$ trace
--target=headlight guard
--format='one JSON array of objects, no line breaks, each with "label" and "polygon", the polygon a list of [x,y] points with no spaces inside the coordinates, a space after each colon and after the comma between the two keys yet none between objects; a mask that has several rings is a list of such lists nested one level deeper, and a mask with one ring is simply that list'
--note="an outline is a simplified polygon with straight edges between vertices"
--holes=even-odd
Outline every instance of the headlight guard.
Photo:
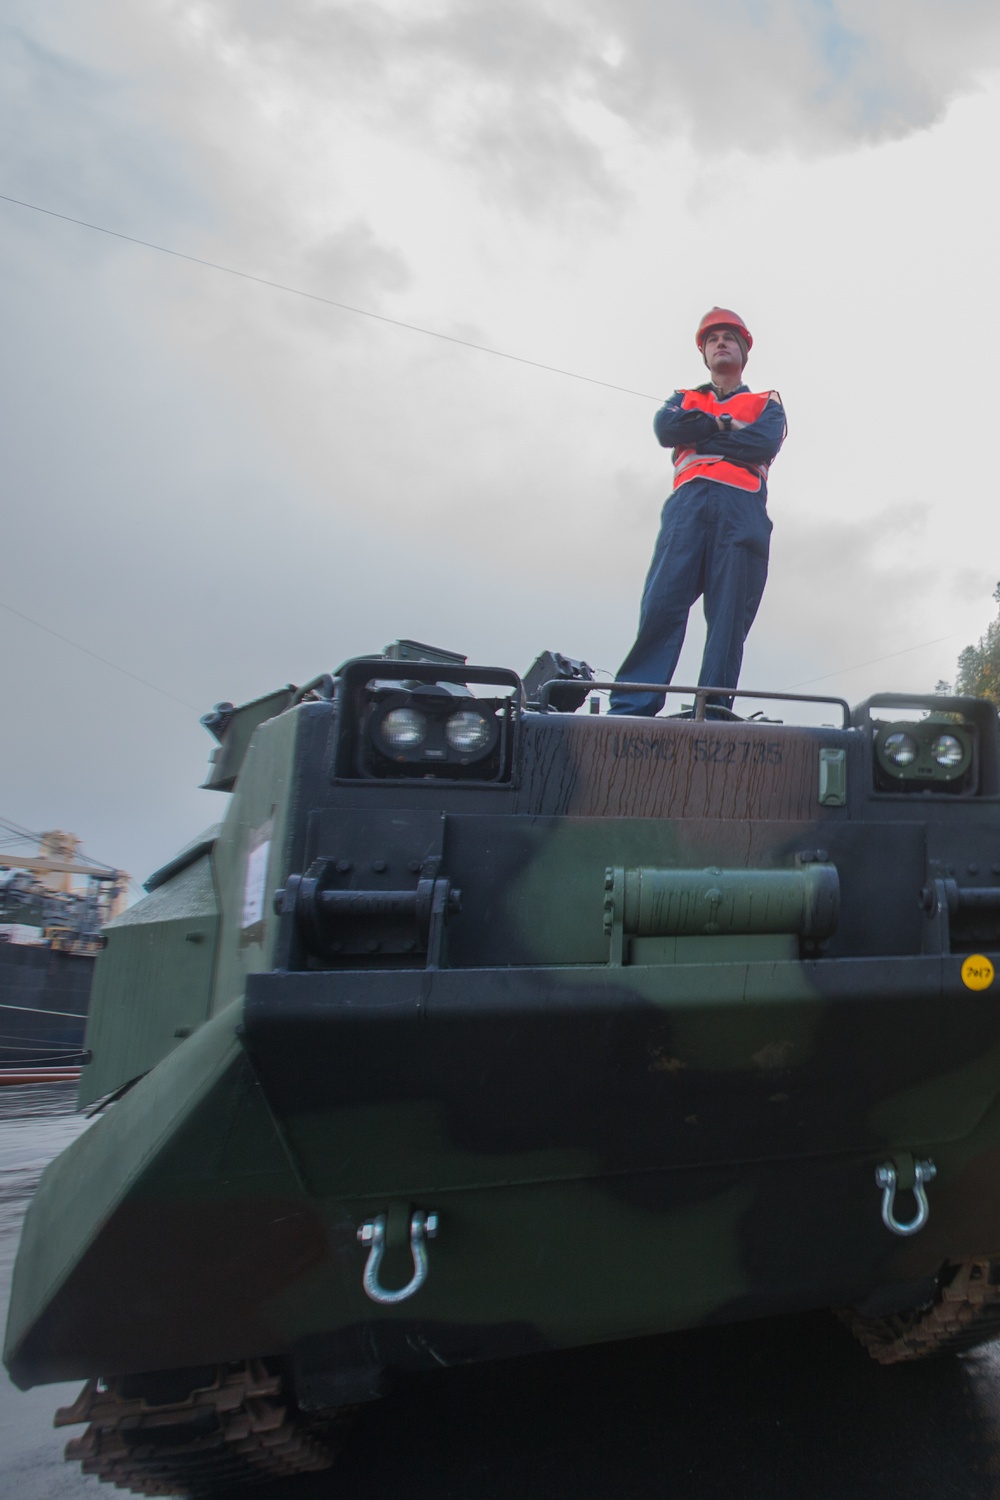
[{"label": "headlight guard", "polygon": [[431,785],[445,780],[488,786],[512,782],[524,697],[521,679],[509,669],[466,665],[460,660],[393,659],[388,657],[355,658],[340,667],[337,677],[337,722],[331,769],[333,780],[372,779]]}]

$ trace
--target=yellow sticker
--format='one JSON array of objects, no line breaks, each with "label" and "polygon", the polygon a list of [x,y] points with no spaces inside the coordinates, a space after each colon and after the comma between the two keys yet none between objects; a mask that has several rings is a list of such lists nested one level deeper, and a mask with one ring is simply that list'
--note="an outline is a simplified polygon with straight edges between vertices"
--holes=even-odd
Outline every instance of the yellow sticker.
[{"label": "yellow sticker", "polygon": [[995,972],[993,963],[986,956],[975,954],[966,958],[962,964],[961,975],[964,984],[971,990],[984,990],[992,984]]}]

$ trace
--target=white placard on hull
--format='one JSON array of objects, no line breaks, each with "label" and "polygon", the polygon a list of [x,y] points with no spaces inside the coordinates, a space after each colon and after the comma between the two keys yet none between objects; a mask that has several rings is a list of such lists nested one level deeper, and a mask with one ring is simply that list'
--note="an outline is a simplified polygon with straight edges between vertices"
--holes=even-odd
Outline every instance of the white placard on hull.
[{"label": "white placard on hull", "polygon": [[243,897],[241,927],[246,929],[259,923],[263,919],[270,839],[266,837],[249,850]]}]

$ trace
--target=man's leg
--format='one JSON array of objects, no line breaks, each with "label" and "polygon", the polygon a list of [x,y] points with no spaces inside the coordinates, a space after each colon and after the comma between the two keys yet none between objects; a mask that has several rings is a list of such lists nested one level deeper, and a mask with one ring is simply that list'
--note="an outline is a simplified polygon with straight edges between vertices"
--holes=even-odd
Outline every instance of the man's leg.
[{"label": "man's leg", "polygon": [[[683,643],[689,610],[703,590],[705,520],[703,486],[694,481],[667,501],[663,510],[661,528],[643,591],[638,636],[616,675],[618,681],[670,683]],[[663,707],[665,695],[647,692],[612,692],[609,712],[620,715],[653,716]]]},{"label": "man's leg", "polygon": [[[760,496],[729,488],[719,500],[718,520],[709,537],[706,552],[704,606],[708,633],[698,684],[733,688],[738,686],[745,641],[760,604],[766,580],[771,523]],[[719,697],[711,701],[731,709],[733,697]]]}]

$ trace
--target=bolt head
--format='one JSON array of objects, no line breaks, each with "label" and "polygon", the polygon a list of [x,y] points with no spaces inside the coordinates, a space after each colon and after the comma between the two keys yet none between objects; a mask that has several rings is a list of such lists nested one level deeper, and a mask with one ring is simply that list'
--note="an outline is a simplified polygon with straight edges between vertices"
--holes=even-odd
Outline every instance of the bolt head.
[{"label": "bolt head", "polygon": [[371,1243],[374,1237],[374,1224],[369,1221],[361,1225],[357,1231],[357,1238],[362,1244],[367,1245]]}]

